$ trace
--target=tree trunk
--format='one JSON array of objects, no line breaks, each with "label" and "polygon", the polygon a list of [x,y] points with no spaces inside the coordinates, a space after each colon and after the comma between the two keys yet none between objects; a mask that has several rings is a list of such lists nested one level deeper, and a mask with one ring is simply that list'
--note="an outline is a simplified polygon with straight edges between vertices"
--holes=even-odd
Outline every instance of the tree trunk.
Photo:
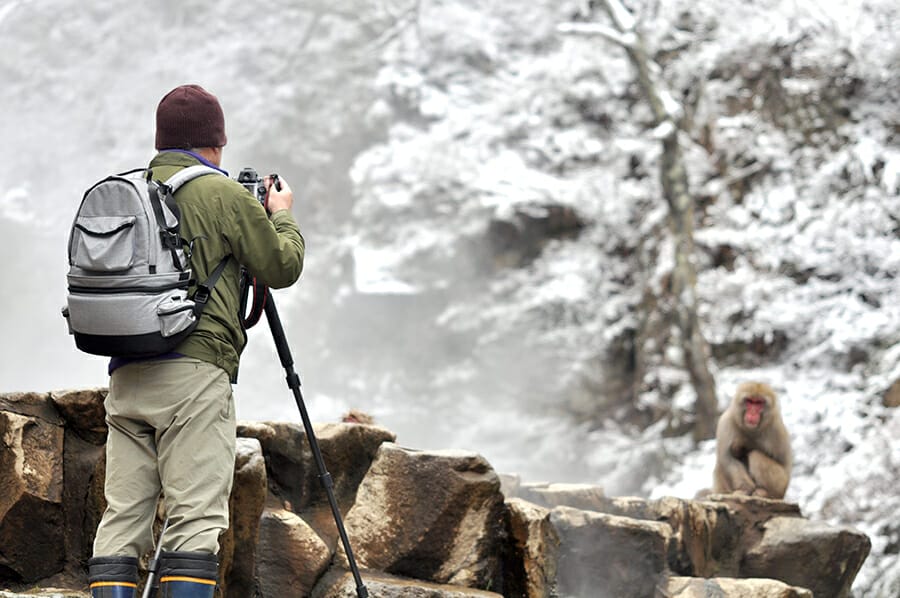
[{"label": "tree trunk", "polygon": [[570,24],[561,29],[566,32],[602,36],[622,46],[636,71],[637,80],[652,111],[657,128],[656,133],[663,145],[660,176],[664,195],[669,207],[669,221],[675,243],[675,262],[671,276],[675,319],[680,332],[684,362],[696,395],[693,439],[698,441],[714,437],[718,410],[714,379],[708,367],[710,350],[701,330],[697,310],[696,281],[697,275],[693,257],[694,200],[689,191],[687,173],[678,139],[678,117],[674,100],[654,79],[654,68],[659,69],[649,58],[643,38],[638,31],[634,18],[619,0],[604,0],[604,7],[614,25],[614,29],[598,24]]},{"label": "tree trunk", "polygon": [[663,140],[663,152],[660,175],[665,198],[671,211],[669,221],[675,240],[675,260],[671,280],[671,291],[674,297],[675,318],[680,332],[685,365],[696,393],[695,420],[692,437],[697,441],[714,438],[718,414],[715,381],[708,367],[710,350],[701,330],[697,309],[696,282],[697,275],[693,260],[694,250],[693,234],[694,212],[694,201],[688,190],[687,176],[676,134],[672,134]]}]

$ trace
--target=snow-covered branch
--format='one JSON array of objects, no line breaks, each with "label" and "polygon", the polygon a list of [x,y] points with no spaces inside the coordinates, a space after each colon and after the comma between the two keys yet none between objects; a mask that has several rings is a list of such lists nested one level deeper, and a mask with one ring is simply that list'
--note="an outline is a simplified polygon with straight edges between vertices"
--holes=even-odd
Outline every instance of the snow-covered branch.
[{"label": "snow-covered branch", "polygon": [[676,133],[677,129],[672,119],[666,119],[656,126],[651,133],[651,136],[655,139],[662,140]]},{"label": "snow-covered branch", "polygon": [[[657,85],[657,89],[660,100],[664,109],[670,120],[677,121],[684,115],[684,109],[681,103],[676,100],[668,89],[663,89],[658,82]],[[659,66],[655,62],[651,64]]]},{"label": "snow-covered branch", "polygon": [[564,34],[572,34],[590,36],[600,36],[608,40],[627,48],[633,48],[637,41],[636,35],[630,31],[623,32],[602,24],[596,23],[590,23],[570,22],[557,25],[557,31]]},{"label": "snow-covered branch", "polygon": [[606,9],[613,23],[612,26],[599,23],[568,22],[557,25],[557,31],[563,34],[572,34],[602,37],[624,48],[637,72],[638,80],[646,95],[658,125],[661,125],[656,134],[658,138],[668,137],[676,128],[684,113],[683,107],[659,81],[660,66],[649,57],[642,37],[638,31],[636,19],[620,0],[603,0]]},{"label": "snow-covered branch", "polygon": [[611,17],[619,30],[625,32],[634,32],[636,28],[636,20],[627,8],[618,0],[604,0]]}]

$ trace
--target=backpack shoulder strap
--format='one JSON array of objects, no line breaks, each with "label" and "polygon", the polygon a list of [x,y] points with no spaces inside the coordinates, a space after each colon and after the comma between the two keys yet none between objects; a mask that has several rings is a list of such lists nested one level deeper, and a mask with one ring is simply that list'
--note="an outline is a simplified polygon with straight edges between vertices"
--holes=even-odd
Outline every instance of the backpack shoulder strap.
[{"label": "backpack shoulder strap", "polygon": [[[208,166],[198,164],[183,169],[177,172],[163,183],[158,182],[148,178],[150,202],[160,227],[160,233],[164,247],[172,251],[173,261],[179,270],[183,270],[184,266],[174,251],[182,246],[182,240],[180,236],[180,211],[174,198],[175,192],[186,183],[198,177],[210,174],[217,174],[225,176],[223,172]],[[163,203],[174,218],[174,223],[168,220],[162,207]],[[148,177],[152,176],[152,171],[148,171]]]},{"label": "backpack shoulder strap", "polygon": [[223,172],[202,164],[198,164],[183,169],[177,172],[167,180],[163,184],[170,189],[173,195],[181,186],[197,177],[210,174],[216,174],[225,176]]},{"label": "backpack shoulder strap", "polygon": [[220,278],[232,256],[229,254],[222,258],[208,278],[204,282],[199,284],[197,289],[194,294],[193,298],[195,305],[193,310],[196,317],[199,318],[205,308],[213,289]]}]

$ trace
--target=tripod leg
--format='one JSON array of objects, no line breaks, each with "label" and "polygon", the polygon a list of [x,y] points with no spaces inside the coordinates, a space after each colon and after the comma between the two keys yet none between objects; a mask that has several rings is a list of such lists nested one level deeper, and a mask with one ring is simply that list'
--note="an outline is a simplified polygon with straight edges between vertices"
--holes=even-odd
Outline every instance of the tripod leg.
[{"label": "tripod leg", "polygon": [[286,381],[294,396],[317,468],[320,480],[326,492],[339,535],[346,554],[350,568],[356,584],[356,590],[358,598],[368,598],[368,592],[363,582],[352,551],[333,488],[333,480],[325,465],[302,395],[300,377],[294,370],[291,352],[273,299],[270,292],[265,303],[265,313],[281,363],[286,373]]},{"label": "tripod leg", "polygon": [[153,557],[149,562],[148,575],[143,593],[141,598],[151,598],[156,595],[158,588],[158,570],[162,548],[162,543],[163,537],[168,527],[169,520],[167,517],[163,522]]}]

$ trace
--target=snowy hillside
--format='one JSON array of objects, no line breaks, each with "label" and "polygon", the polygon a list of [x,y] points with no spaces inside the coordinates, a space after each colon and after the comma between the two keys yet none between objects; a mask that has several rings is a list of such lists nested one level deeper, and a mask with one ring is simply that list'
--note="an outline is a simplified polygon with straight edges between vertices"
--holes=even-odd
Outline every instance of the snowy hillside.
[{"label": "snowy hillside", "polygon": [[[664,226],[665,210],[657,180],[659,145],[649,133],[650,117],[624,53],[600,38],[563,38],[553,26],[567,20],[603,21],[605,16],[552,5],[527,11],[497,2],[476,10],[447,2],[423,5],[420,25],[390,59],[380,78],[386,110],[399,117],[386,142],[362,155],[353,169],[358,196],[353,217],[356,278],[385,293],[412,293],[431,306],[430,319],[414,330],[394,330],[398,343],[431,356],[416,372],[383,371],[373,401],[385,417],[411,419],[401,438],[433,443],[434,430],[486,451],[497,467],[529,478],[600,482],[612,493],[686,496],[709,485],[714,460],[712,442],[693,449],[683,433],[668,439],[692,408],[693,394],[673,346],[662,352],[644,380],[623,384],[644,285],[671,269],[671,253],[664,240],[647,256],[649,240]],[[797,459],[789,496],[813,516],[857,525],[873,537],[874,550],[857,583],[862,596],[891,595],[900,582],[897,474],[900,466],[900,415],[882,406],[882,397],[900,374],[900,152],[898,148],[897,11],[887,3],[828,6],[771,3],[767,11],[718,1],[704,4],[669,2],[644,6],[643,27],[663,67],[662,78],[689,108],[691,123],[682,139],[698,203],[698,282],[705,332],[713,347],[721,406],[741,379],[765,379],[780,392]],[[572,207],[588,224],[575,239],[549,238],[537,256],[510,264],[493,248],[490,221],[521,222],[515,215],[545,211],[550,204]],[[430,423],[415,437],[416,422],[449,413],[454,404],[457,416]],[[403,414],[392,403],[412,388],[422,401],[403,401]]]}]

